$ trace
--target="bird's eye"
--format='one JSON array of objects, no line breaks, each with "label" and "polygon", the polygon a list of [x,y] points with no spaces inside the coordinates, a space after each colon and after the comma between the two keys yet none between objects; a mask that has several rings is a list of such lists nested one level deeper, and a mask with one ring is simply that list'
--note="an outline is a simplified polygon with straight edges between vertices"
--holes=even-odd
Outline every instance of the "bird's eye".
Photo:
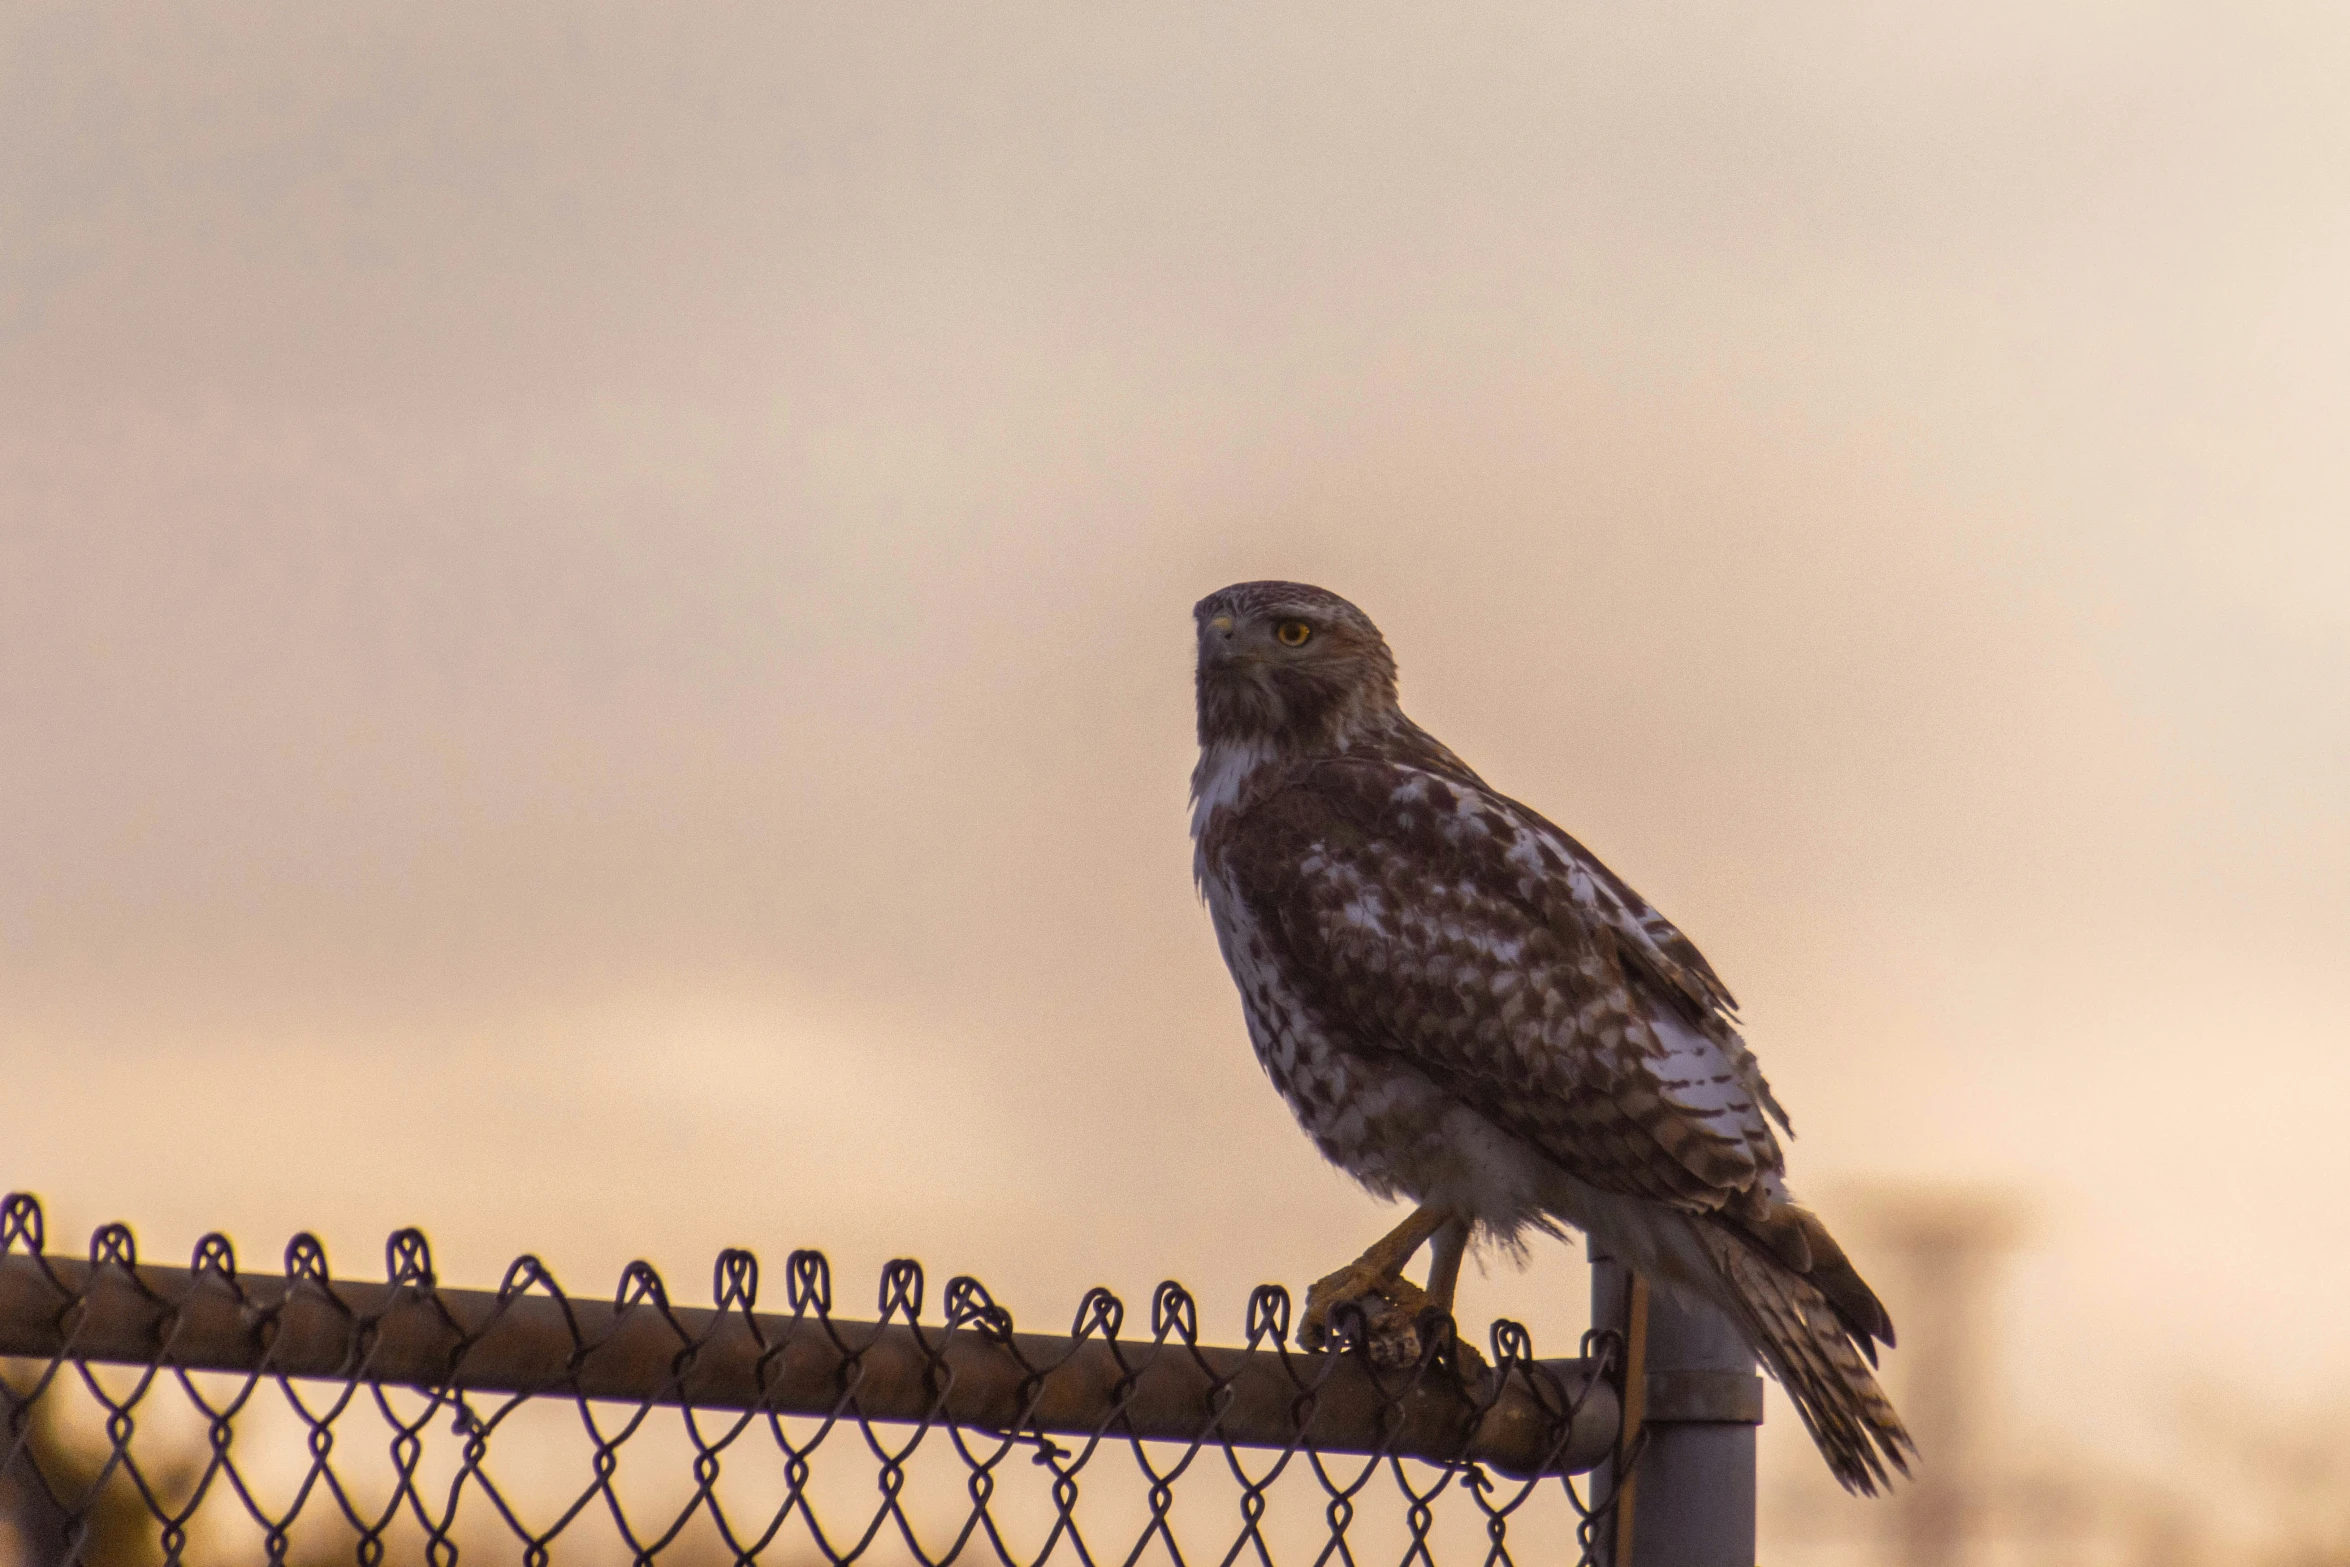
[{"label": "bird's eye", "polygon": [[1275,635],[1283,645],[1294,648],[1304,645],[1312,636],[1312,626],[1301,620],[1287,620],[1276,626]]}]

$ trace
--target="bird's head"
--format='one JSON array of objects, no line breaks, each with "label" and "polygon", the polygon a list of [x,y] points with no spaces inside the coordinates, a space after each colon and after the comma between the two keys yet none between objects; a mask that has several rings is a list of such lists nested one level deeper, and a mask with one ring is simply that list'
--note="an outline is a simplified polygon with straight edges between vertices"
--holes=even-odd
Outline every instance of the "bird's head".
[{"label": "bird's head", "polygon": [[1397,712],[1396,663],[1377,627],[1354,605],[1325,589],[1297,583],[1266,581],[1235,584],[1208,596],[1194,608],[1198,636],[1197,691],[1199,736],[1203,748],[1219,741],[1268,744],[1284,749],[1342,749],[1357,732],[1384,726]]}]

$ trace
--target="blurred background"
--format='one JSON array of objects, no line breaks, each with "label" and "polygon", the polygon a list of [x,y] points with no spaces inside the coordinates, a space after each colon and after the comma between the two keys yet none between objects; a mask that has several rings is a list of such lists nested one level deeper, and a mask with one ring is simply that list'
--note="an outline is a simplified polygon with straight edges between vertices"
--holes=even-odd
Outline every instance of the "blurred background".
[{"label": "blurred background", "polygon": [[[891,1255],[983,1276],[1025,1325],[1057,1329],[1085,1286],[1189,1282],[1227,1340],[1256,1281],[1304,1286],[1391,1220],[1318,1161],[1256,1069],[1189,874],[1190,603],[1233,579],[1292,576],[1350,595],[1389,632],[1412,713],[1485,773],[1583,838],[1705,947],[1798,1127],[1794,1170],[1910,1327],[1896,1361],[1938,1477],[1891,1506],[1840,1500],[1782,1404],[1764,1433],[1767,1562],[2350,1562],[2350,1264],[2339,1194],[2350,1078],[2350,96],[2350,13],[2287,3],[1055,7],[25,4],[0,20],[0,1185],[42,1193],[61,1246],[115,1218],[166,1259],[220,1227],[261,1261],[305,1227],[362,1275],[393,1225],[424,1225],[450,1282],[486,1285],[523,1249],[589,1292],[644,1255],[692,1298],[716,1248],[827,1247],[852,1298]],[[1518,1316],[1559,1353],[1583,1324],[1581,1257],[1562,1246],[1468,1279],[1465,1317]]]}]

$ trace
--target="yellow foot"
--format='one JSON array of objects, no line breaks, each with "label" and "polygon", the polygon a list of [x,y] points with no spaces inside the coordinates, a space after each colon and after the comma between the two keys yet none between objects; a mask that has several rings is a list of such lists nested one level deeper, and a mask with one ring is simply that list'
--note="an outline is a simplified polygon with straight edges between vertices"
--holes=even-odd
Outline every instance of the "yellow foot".
[{"label": "yellow foot", "polygon": [[1299,1330],[1299,1343],[1309,1350],[1321,1350],[1332,1341],[1332,1314],[1342,1307],[1354,1306],[1362,1313],[1364,1346],[1374,1364],[1391,1370],[1416,1364],[1424,1344],[1419,1320],[1430,1303],[1423,1290],[1393,1272],[1382,1272],[1358,1260],[1318,1280],[1308,1291],[1305,1311]]}]

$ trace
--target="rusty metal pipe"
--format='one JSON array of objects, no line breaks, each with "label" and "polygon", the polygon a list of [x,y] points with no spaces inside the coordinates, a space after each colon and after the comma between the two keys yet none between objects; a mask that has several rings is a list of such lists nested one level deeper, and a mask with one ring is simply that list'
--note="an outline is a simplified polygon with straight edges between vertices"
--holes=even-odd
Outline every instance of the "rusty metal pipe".
[{"label": "rusty metal pipe", "polygon": [[982,1323],[948,1328],[766,1313],[560,1298],[536,1288],[511,1293],[196,1271],[11,1253],[0,1257],[0,1355],[84,1360],[490,1394],[560,1397],[907,1423],[942,1423],[994,1432],[1284,1448],[1483,1463],[1510,1475],[1585,1471],[1607,1454],[1617,1432],[1618,1398],[1583,1360],[1543,1360],[1471,1389],[1440,1367],[1382,1375],[1354,1356],[1001,1332]]}]

